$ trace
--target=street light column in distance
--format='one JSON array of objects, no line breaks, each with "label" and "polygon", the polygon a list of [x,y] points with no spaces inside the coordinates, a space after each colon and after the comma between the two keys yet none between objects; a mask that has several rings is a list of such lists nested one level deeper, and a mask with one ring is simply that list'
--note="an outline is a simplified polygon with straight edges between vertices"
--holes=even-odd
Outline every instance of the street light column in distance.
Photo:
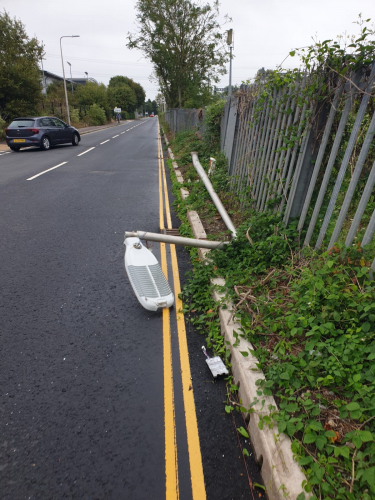
[{"label": "street light column in distance", "polygon": [[69,36],[64,36],[60,37],[60,43],[61,57],[63,73],[64,87],[66,102],[67,113],[68,121],[69,126],[70,124],[70,117],[68,101],[67,90],[66,85],[65,72],[63,59],[62,46],[62,38],[67,38],[80,37],[80,35],[71,35]]},{"label": "street light column in distance", "polygon": [[72,76],[72,70],[71,63],[67,61],[67,63],[70,67],[71,83],[72,91],[72,95],[74,95],[73,85]]},{"label": "street light column in distance", "polygon": [[233,29],[231,29],[227,31],[227,45],[229,46],[230,52],[230,59],[229,78],[228,97],[231,97],[232,93],[232,60],[233,40]]}]

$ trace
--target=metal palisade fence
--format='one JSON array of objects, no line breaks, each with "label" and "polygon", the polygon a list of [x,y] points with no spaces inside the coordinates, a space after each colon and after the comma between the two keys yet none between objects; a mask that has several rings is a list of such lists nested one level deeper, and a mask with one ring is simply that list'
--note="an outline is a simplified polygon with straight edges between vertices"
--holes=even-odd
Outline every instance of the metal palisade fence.
[{"label": "metal palisade fence", "polygon": [[201,108],[197,109],[173,108],[166,111],[164,115],[164,119],[168,124],[170,128],[174,134],[184,131],[190,130],[196,128],[202,135],[204,132],[204,122],[205,110]]},{"label": "metal palisade fence", "polygon": [[[303,231],[305,244],[330,249],[337,243],[371,245],[375,229],[375,201],[374,197],[375,171],[375,62],[347,73],[335,71],[328,74],[320,74],[314,70],[297,73],[262,77],[251,85],[242,87],[238,93],[227,101],[222,119],[221,130],[221,147],[227,156],[232,189],[236,190],[243,202],[257,211],[271,210],[281,213],[285,224],[297,218],[299,230]],[[375,271],[375,258],[371,267]]]}]

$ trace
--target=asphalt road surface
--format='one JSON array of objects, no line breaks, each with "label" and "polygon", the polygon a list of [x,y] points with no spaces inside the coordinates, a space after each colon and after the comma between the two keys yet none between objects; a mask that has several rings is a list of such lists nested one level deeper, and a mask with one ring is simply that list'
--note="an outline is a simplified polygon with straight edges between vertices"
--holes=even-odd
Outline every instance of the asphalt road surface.
[{"label": "asphalt road surface", "polygon": [[[232,500],[259,498],[260,490],[250,485],[260,481],[258,467],[251,458],[244,461],[239,443],[251,450],[235,429],[244,423],[239,414],[233,417],[224,412],[225,380],[213,382],[201,352],[202,336],[186,326],[192,383],[186,388],[186,363],[182,346],[184,323],[174,307],[169,314],[148,312],[140,306],[129,284],[123,265],[123,235],[125,230],[159,231],[161,153],[156,119],[150,118],[85,135],[78,147],[63,145],[45,152],[35,148],[0,155],[0,260],[1,264],[0,339],[0,498],[5,500],[32,499],[131,499]],[[165,251],[170,285],[176,284],[176,268],[182,284],[190,259],[185,249],[177,248],[178,269],[173,260],[173,249],[155,244],[152,250],[160,262]],[[165,339],[170,339],[172,384],[168,389],[168,351]],[[178,227],[179,223],[172,211],[171,220],[173,227]],[[164,205],[163,220],[168,214]],[[170,426],[167,415],[174,419]]]}]

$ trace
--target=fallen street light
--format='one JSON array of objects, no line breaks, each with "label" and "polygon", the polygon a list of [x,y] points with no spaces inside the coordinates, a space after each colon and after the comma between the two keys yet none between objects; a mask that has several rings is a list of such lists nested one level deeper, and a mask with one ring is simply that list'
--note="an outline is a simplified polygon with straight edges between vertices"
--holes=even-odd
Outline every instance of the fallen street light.
[{"label": "fallen street light", "polygon": [[62,38],[67,38],[80,37],[80,35],[71,35],[69,36],[64,36],[60,37],[60,43],[61,57],[63,73],[64,87],[66,102],[67,113],[68,121],[69,127],[70,125],[70,117],[68,100],[67,93],[66,85],[65,72],[63,59],[62,46]]}]

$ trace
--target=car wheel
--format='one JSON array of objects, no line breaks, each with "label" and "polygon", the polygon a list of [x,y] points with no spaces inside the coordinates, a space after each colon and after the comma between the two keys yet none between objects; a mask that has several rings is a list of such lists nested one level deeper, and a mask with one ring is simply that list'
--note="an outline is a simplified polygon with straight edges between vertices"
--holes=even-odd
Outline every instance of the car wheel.
[{"label": "car wheel", "polygon": [[44,150],[49,150],[51,147],[50,139],[46,136],[44,136],[41,141],[41,149]]},{"label": "car wheel", "polygon": [[19,152],[20,150],[20,148],[18,147],[10,146],[10,149],[15,152]]},{"label": "car wheel", "polygon": [[77,133],[74,133],[73,136],[72,140],[72,144],[73,146],[77,146],[79,143],[79,137]]}]

